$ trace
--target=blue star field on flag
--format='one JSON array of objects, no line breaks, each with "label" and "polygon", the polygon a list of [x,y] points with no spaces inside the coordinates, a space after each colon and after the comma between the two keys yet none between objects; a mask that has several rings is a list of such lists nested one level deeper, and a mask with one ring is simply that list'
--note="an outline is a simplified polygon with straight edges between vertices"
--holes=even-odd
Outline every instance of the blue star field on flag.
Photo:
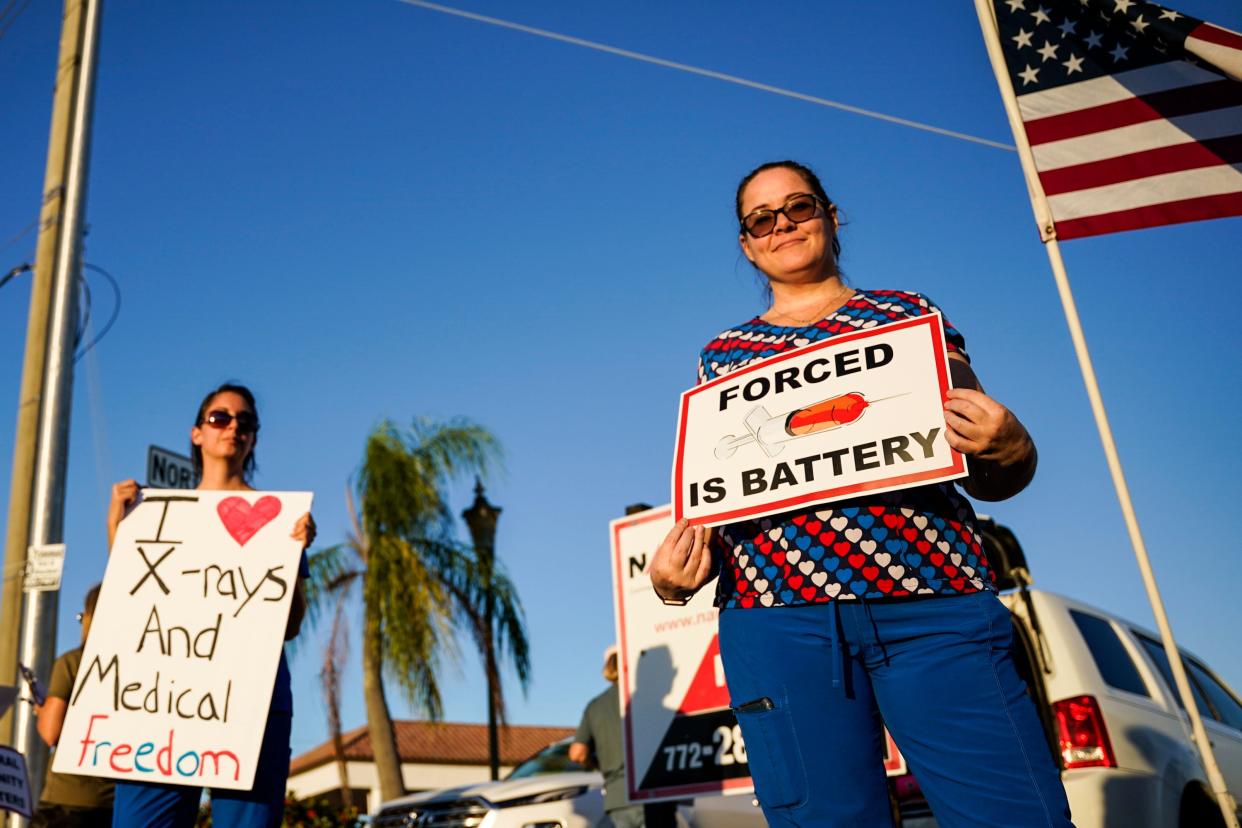
[{"label": "blue star field on flag", "polygon": [[1177,59],[1193,61],[1182,49],[1187,37],[1202,21],[1152,3],[1135,0],[994,0],[1001,41],[1014,89],[1020,95]]}]

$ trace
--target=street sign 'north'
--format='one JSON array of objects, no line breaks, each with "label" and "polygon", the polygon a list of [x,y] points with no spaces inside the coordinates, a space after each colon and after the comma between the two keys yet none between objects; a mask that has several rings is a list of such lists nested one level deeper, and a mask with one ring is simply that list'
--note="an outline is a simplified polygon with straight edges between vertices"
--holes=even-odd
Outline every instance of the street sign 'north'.
[{"label": "street sign 'north'", "polygon": [[147,468],[147,486],[154,488],[166,488],[193,489],[199,482],[191,458],[170,451],[153,445],[149,446]]}]

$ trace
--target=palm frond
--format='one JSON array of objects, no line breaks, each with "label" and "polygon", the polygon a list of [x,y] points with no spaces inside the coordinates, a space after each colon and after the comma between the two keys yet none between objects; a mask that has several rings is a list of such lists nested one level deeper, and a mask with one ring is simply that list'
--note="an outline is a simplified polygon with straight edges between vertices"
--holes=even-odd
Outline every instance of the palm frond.
[{"label": "palm frond", "polygon": [[[515,586],[503,568],[495,561],[482,561],[468,548],[449,542],[421,539],[420,546],[428,556],[436,562],[436,570],[451,605],[452,616],[456,623],[467,631],[481,652],[486,653],[490,640],[498,670],[508,662],[516,675],[524,694],[528,691],[531,672],[529,640],[526,635],[524,611]],[[506,722],[503,684],[496,675],[494,704],[501,724]]]},{"label": "palm frond", "polygon": [[498,568],[493,574],[491,588],[497,652],[501,659],[508,659],[518,679],[524,693],[528,691],[531,674],[530,645],[527,636],[524,610],[515,586],[504,571]]},{"label": "palm frond", "polygon": [[457,655],[452,625],[451,608],[430,557],[406,539],[383,535],[375,542],[364,588],[368,616],[375,623],[374,634],[380,636],[385,674],[403,693],[410,704],[434,719],[441,715],[442,707],[437,674],[444,660],[456,661]]},{"label": "palm frond", "polygon": [[316,625],[325,605],[341,592],[347,591],[363,572],[358,567],[357,553],[349,542],[318,549],[308,556],[309,577],[304,585],[307,602],[307,620],[312,626]]}]

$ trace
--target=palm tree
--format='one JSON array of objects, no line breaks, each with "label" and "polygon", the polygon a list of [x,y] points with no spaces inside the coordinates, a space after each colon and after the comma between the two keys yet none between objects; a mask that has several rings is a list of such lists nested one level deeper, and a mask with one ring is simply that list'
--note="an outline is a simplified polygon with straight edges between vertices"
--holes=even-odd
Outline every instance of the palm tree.
[{"label": "palm tree", "polygon": [[342,672],[347,661],[349,644],[347,620],[344,611],[347,607],[343,601],[338,601],[334,609],[331,629],[325,651],[320,676],[339,779],[342,807],[348,807],[352,801],[347,762],[345,757],[340,716],[340,681]]},{"label": "palm tree", "polygon": [[[368,437],[362,465],[346,494],[351,526],[346,541],[311,555],[310,605],[317,611],[328,603],[334,604],[334,618],[340,617],[345,603],[359,586],[363,603],[362,636],[363,689],[369,733],[379,777],[381,796],[385,801],[405,793],[395,735],[384,686],[385,678],[395,683],[413,707],[432,720],[442,716],[442,701],[437,677],[443,658],[457,659],[455,632],[463,625],[477,638],[476,617],[482,617],[490,602],[498,624],[497,639],[506,645],[523,686],[530,672],[522,609],[512,584],[503,572],[492,571],[489,590],[479,588],[480,569],[473,551],[453,541],[453,520],[444,491],[449,482],[464,476],[485,473],[500,457],[499,445],[489,431],[461,419],[439,423],[419,418],[404,432],[389,420],[378,425]],[[342,639],[333,634],[328,649],[340,649]],[[339,744],[339,721],[332,737]]]}]

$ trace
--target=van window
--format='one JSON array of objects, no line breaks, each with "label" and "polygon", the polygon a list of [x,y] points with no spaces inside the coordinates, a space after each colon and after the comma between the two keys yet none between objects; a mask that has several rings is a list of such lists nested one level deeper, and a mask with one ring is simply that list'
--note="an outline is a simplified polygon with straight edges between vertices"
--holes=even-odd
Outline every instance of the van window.
[{"label": "van window", "polygon": [[1109,686],[1144,696],[1151,696],[1129,653],[1108,621],[1097,616],[1075,610],[1069,611],[1096,663],[1103,679]]},{"label": "van window", "polygon": [[[1157,668],[1164,680],[1170,692],[1181,709],[1185,709],[1180,694],[1177,690],[1163,644],[1140,633],[1135,632],[1135,636]],[[1196,682],[1191,678],[1191,687],[1200,715],[1215,719],[1217,717],[1211,706],[1204,697]],[[1183,659],[1184,667],[1187,662]]]},{"label": "van window", "polygon": [[1182,659],[1189,669],[1193,680],[1198,684],[1210,701],[1216,713],[1212,718],[1235,729],[1242,730],[1242,706],[1227,687],[1223,685],[1200,664],[1187,658]]}]

